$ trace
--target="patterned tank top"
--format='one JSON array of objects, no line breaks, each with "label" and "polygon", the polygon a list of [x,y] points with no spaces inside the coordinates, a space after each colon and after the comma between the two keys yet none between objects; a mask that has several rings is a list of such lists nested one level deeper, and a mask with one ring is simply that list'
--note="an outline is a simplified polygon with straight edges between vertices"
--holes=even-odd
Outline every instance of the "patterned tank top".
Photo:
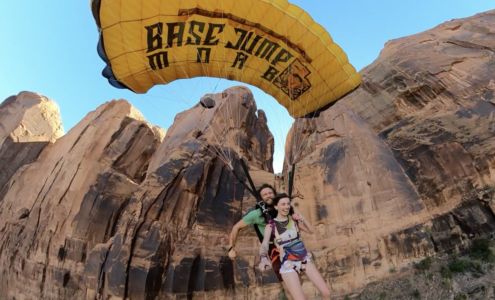
[{"label": "patterned tank top", "polygon": [[281,261],[283,262],[287,260],[298,261],[304,260],[308,254],[306,249],[303,243],[300,238],[299,234],[299,230],[296,224],[290,216],[289,216],[287,221],[279,221],[274,218],[272,225],[274,237],[275,244],[280,248],[281,252]]}]

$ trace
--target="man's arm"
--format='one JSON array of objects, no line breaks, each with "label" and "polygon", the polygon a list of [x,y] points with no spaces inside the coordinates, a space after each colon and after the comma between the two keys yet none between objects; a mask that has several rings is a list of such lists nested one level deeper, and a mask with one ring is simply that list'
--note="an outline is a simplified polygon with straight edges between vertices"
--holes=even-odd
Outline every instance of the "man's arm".
[{"label": "man's arm", "polygon": [[229,238],[228,253],[229,257],[233,258],[236,256],[235,249],[234,249],[237,237],[240,230],[248,225],[242,219],[234,225],[229,236]]}]

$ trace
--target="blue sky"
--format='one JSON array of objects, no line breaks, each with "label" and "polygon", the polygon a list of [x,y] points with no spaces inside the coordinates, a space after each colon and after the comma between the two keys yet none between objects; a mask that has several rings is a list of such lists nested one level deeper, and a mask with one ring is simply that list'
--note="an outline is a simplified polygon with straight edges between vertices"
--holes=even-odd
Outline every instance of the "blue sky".
[{"label": "blue sky", "polygon": [[[176,114],[194,105],[203,94],[221,91],[238,83],[226,80],[200,78],[177,81],[167,85],[153,88],[145,95],[138,95],[126,90],[112,88],[100,74],[104,64],[98,56],[96,50],[98,34],[89,6],[89,1],[59,0],[40,1],[36,0],[19,0],[15,1],[0,1],[0,37],[3,42],[0,48],[0,101],[23,90],[38,92],[56,101],[60,107],[65,131],[69,130],[88,113],[106,101],[123,98],[129,101],[142,112],[149,122],[165,128],[170,127]],[[333,38],[346,52],[352,64],[359,70],[375,60],[386,41],[424,31],[450,19],[467,17],[477,13],[495,8],[495,2],[491,0],[409,0],[399,1],[383,0],[379,1],[361,0],[347,1],[295,0],[291,2],[300,6],[329,31]],[[275,100],[257,88],[251,86],[259,107],[267,113],[270,128],[276,140],[275,162],[274,167],[276,171],[281,170],[285,138],[293,120]]]}]

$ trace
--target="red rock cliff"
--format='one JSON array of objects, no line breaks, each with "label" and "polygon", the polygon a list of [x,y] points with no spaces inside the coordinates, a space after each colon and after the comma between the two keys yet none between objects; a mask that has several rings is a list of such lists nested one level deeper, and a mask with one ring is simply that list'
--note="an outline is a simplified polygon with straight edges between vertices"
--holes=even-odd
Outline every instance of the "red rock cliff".
[{"label": "red rock cliff", "polygon": [[398,270],[419,258],[440,252],[447,253],[467,247],[471,238],[492,234],[495,229],[495,77],[495,30],[495,10],[469,18],[450,21],[426,32],[389,42],[376,61],[362,71],[363,85],[331,107],[310,118],[296,120],[288,140],[286,165],[297,162],[295,192],[301,195],[295,202],[319,228],[318,233],[311,240],[310,247],[315,249],[318,264],[327,276],[334,292],[341,294],[360,288],[368,283],[391,275],[390,269]]}]

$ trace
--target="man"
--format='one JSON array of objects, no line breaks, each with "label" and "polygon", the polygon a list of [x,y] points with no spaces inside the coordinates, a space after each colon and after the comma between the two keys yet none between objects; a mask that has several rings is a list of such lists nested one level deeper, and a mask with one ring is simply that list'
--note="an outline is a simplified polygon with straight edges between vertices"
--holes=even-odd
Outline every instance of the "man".
[{"label": "man", "polygon": [[[234,225],[229,237],[228,256],[232,259],[236,257],[235,245],[239,230],[250,225],[254,225],[261,243],[263,239],[263,233],[265,232],[265,228],[269,218],[269,211],[272,205],[273,199],[275,197],[276,193],[275,189],[269,184],[264,184],[259,188],[258,192],[263,202],[259,208],[259,206],[245,215],[241,220]],[[280,282],[282,282],[282,278],[279,272],[280,268],[280,261],[277,248],[271,242],[269,251],[269,255],[272,267]]]}]

